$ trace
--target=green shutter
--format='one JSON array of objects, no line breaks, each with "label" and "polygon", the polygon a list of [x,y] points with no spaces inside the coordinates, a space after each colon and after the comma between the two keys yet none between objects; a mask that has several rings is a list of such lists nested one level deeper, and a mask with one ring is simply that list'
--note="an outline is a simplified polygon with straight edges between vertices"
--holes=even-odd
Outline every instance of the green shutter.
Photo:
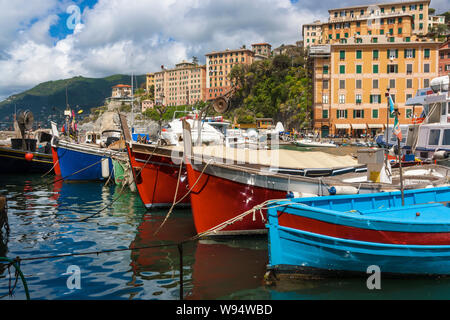
[{"label": "green shutter", "polygon": [[413,58],[415,58],[415,49],[413,49]]},{"label": "green shutter", "polygon": [[339,118],[339,110],[336,110],[336,118]]},{"label": "green shutter", "polygon": [[356,57],[357,59],[361,59],[362,57],[362,51],[361,50],[357,50],[356,53]]},{"label": "green shutter", "polygon": [[353,119],[357,118],[356,117],[356,110],[353,110]]},{"label": "green shutter", "polygon": [[348,118],[348,113],[346,109],[344,112],[345,118]]},{"label": "green shutter", "polygon": [[398,49],[395,49],[395,57],[398,58]]},{"label": "green shutter", "polygon": [[373,95],[370,95],[370,102],[372,105],[373,101]]},{"label": "green shutter", "polygon": [[346,51],[342,50],[340,52],[340,59],[345,59],[345,52]]}]

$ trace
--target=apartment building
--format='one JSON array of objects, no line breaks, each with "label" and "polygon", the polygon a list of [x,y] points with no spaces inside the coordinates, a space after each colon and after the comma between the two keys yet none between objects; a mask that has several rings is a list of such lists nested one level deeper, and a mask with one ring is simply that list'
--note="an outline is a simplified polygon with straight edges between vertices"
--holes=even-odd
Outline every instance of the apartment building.
[{"label": "apartment building", "polygon": [[151,86],[154,86],[155,80],[155,74],[153,73],[147,73],[146,76],[146,91],[147,93],[151,91],[150,90]]},{"label": "apartment building", "polygon": [[441,24],[445,24],[445,16],[428,15],[428,26],[429,30],[434,26]]},{"label": "apartment building", "polygon": [[321,20],[317,20],[310,24],[304,24],[302,27],[302,31],[303,43],[304,47],[308,47],[312,45],[316,45],[321,43],[322,39],[322,22],[319,21]]},{"label": "apartment building", "polygon": [[154,73],[154,81],[155,85],[154,90],[156,103],[160,103],[171,106],[186,105],[191,105],[197,102],[206,100],[206,68],[207,67],[184,61],[175,66],[173,69],[163,69],[160,71]]},{"label": "apartment building", "polygon": [[271,45],[268,43],[256,43],[251,45],[252,47],[252,51],[254,52],[255,56],[260,56],[266,58],[268,58],[271,54]]},{"label": "apartment building", "polygon": [[429,86],[431,79],[438,76],[438,49],[441,44],[423,36],[428,30],[427,18],[429,1],[409,1],[374,5],[358,6],[329,10],[330,16],[328,23],[322,24],[322,38],[319,45],[310,46],[309,53],[314,60],[313,99],[314,129],[321,132],[322,136],[330,134],[341,134],[357,136],[383,131],[388,120],[392,126],[393,120],[387,113],[387,99],[385,95],[388,88],[400,112],[399,123],[411,123],[413,117],[420,115],[421,107],[405,107],[406,100],[414,95],[418,89]]},{"label": "apartment building", "polygon": [[207,74],[206,81],[206,96],[208,100],[224,95],[232,88],[232,84],[228,76],[232,68],[237,64],[250,64],[254,61],[255,53],[251,50],[244,48],[232,50],[228,49],[222,51],[206,53],[206,70]]},{"label": "apartment building", "polygon": [[448,75],[450,74],[450,37],[448,37],[446,41],[440,45],[439,50],[439,76],[443,76]]}]

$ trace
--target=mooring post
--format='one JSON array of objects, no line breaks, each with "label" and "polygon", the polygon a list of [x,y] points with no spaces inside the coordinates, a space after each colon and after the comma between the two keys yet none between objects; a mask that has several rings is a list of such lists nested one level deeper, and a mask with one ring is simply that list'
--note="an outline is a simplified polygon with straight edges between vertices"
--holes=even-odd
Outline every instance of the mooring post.
[{"label": "mooring post", "polygon": [[7,230],[9,227],[8,223],[7,210],[7,202],[6,197],[2,197],[4,196],[0,197],[0,231],[2,230],[5,225]]},{"label": "mooring post", "polygon": [[183,285],[183,253],[182,242],[178,244],[179,257],[180,267],[179,277],[180,285],[180,300],[183,300],[183,290],[184,292]]}]

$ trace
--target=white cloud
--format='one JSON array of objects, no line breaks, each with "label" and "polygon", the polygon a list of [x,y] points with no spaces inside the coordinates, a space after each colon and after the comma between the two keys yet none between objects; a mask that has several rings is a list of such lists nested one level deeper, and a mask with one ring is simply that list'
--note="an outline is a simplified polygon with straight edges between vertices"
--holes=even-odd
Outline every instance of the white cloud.
[{"label": "white cloud", "polygon": [[[51,39],[48,29],[59,20],[55,14],[62,13],[71,2],[66,1],[62,3],[55,0],[37,1],[18,0],[11,2],[0,0],[0,75],[0,98],[10,94],[15,90],[22,90],[44,81],[60,79],[79,75],[97,77],[118,73],[145,73],[159,70],[161,65],[172,66],[183,59],[190,60],[194,55],[204,62],[204,54],[211,51],[239,47],[244,44],[265,41],[277,46],[283,43],[292,43],[300,39],[300,26],[316,18],[326,18],[327,11],[314,12],[298,3],[293,5],[289,0],[171,0],[167,1],[151,0],[100,0],[92,9],[86,8],[82,14],[82,25],[77,26],[74,33],[60,40]],[[26,13],[20,10],[23,6],[27,7]],[[4,15],[5,9],[12,14]],[[7,16],[8,22],[2,21]]]}]

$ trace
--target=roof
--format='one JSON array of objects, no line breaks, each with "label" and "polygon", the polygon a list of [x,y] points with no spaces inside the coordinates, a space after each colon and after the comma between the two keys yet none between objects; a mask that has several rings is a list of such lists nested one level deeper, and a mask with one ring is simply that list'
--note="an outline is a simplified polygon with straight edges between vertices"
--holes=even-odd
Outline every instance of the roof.
[{"label": "roof", "polygon": [[254,43],[256,44],[252,44],[252,46],[272,46],[268,43]]},{"label": "roof", "polygon": [[240,48],[242,49],[231,49],[233,50],[228,49],[221,51],[215,51],[205,54],[205,56],[209,56],[217,54],[233,52],[247,52],[251,54],[254,54],[254,52],[249,49],[245,48],[246,49]]},{"label": "roof", "polygon": [[119,84],[115,86],[112,87],[115,88],[131,88],[131,86],[129,85]]},{"label": "roof", "polygon": [[397,5],[401,4],[403,5],[415,3],[421,3],[425,2],[429,4],[430,4],[431,0],[417,0],[413,1],[406,1],[402,2],[396,1],[398,2],[377,3],[369,4],[364,4],[346,7],[329,9],[328,12],[339,10],[353,9],[358,8],[366,8],[370,6],[378,6]]}]

